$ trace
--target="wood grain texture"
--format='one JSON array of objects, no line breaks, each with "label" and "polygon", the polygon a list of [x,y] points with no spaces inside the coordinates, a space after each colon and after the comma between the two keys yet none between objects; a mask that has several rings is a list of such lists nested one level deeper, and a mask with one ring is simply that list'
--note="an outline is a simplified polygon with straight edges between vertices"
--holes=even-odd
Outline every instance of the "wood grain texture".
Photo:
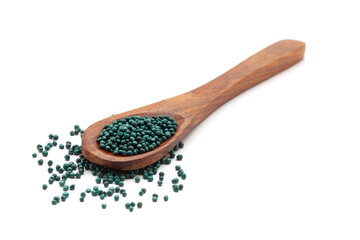
[{"label": "wood grain texture", "polygon": [[[189,92],[164,100],[142,107],[106,118],[93,124],[84,132],[82,140],[82,152],[87,159],[92,162],[106,167],[124,170],[129,170],[141,168],[149,165],[157,161],[167,154],[178,142],[182,140],[187,133],[214,111],[226,102],[236,96],[248,89],[286,69],[300,61],[303,58],[305,50],[305,43],[294,40],[282,40],[271,45],[245,60],[233,68],[211,81]],[[105,124],[109,124],[115,120],[121,118],[135,115],[141,116],[146,115],[150,116],[167,115],[174,118],[178,123],[178,128],[174,136],[169,139],[153,150],[145,153],[131,156],[116,156],[104,150],[100,149],[96,139],[103,128]]]}]

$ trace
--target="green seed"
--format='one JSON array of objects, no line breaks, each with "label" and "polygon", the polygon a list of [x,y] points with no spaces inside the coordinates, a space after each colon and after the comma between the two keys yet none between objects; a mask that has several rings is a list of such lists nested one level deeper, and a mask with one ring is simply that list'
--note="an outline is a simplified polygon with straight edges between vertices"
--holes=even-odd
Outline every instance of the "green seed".
[{"label": "green seed", "polygon": [[45,184],[42,185],[43,190],[46,190],[48,186]]},{"label": "green seed", "polygon": [[183,184],[179,184],[179,190],[183,190]]},{"label": "green seed", "polygon": [[174,151],[178,151],[179,147],[177,144],[173,149]]},{"label": "green seed", "polygon": [[64,145],[63,144],[59,144],[59,148],[62,149],[64,149]]},{"label": "green seed", "polygon": [[38,160],[38,165],[43,165],[43,162],[45,162],[41,159]]},{"label": "green seed", "polygon": [[179,190],[179,186],[176,184],[172,185],[172,187],[174,192],[178,192]]},{"label": "green seed", "polygon": [[75,135],[75,132],[74,131],[70,131],[70,135],[73,136]]},{"label": "green seed", "polygon": [[47,166],[52,166],[53,165],[53,161],[52,160],[48,160],[47,164],[49,165]]},{"label": "green seed", "polygon": [[137,205],[138,208],[142,208],[143,205],[142,202],[138,202]]},{"label": "green seed", "polygon": [[81,196],[79,200],[81,201],[79,202],[84,202],[84,198],[82,197]]},{"label": "green seed", "polygon": [[174,178],[170,181],[174,184],[176,184],[180,181],[179,180],[178,178]]},{"label": "green seed", "polygon": [[48,156],[48,152],[46,150],[42,152],[42,154],[44,157]]},{"label": "green seed", "polygon": [[175,168],[176,171],[178,171],[182,168],[181,167],[180,165],[176,165]]},{"label": "green seed", "polygon": [[125,208],[128,209],[129,209],[131,205],[128,201],[126,204],[125,202]]},{"label": "green seed", "polygon": [[65,184],[65,180],[61,180],[59,183],[59,184],[62,188]]},{"label": "green seed", "polygon": [[158,180],[157,183],[159,187],[161,187],[163,183],[161,180]]},{"label": "green seed", "polygon": [[142,188],[141,191],[144,193],[146,193],[146,188]]},{"label": "green seed", "polygon": [[63,191],[68,191],[69,190],[69,186],[68,185],[64,185],[63,187]]},{"label": "green seed", "polygon": [[181,140],[178,145],[180,147],[178,148],[183,148],[184,146],[184,144]]},{"label": "green seed", "polygon": [[158,194],[153,194],[152,196],[152,200],[153,202],[157,202],[158,198]]},{"label": "green seed", "polygon": [[70,190],[74,190],[75,188],[75,184],[71,184],[73,185],[70,185]]},{"label": "green seed", "polygon": [[86,193],[91,193],[91,189],[87,188],[86,191]]},{"label": "green seed", "polygon": [[70,157],[67,153],[64,157],[66,161],[69,161],[70,159]]},{"label": "green seed", "polygon": [[54,145],[52,146],[57,146],[57,142],[55,141],[54,140],[52,144]]},{"label": "green seed", "polygon": [[177,160],[179,161],[183,159],[183,155],[182,154],[178,154],[176,157]]},{"label": "green seed", "polygon": [[54,180],[53,176],[52,178],[51,176],[48,180],[49,185],[50,184],[53,184]]},{"label": "green seed", "polygon": [[38,144],[37,147],[38,150],[41,154],[43,151],[43,146],[40,144]]},{"label": "green seed", "polygon": [[184,173],[184,172],[181,168],[177,173],[177,174],[180,178]]},{"label": "green seed", "polygon": [[81,192],[80,196],[84,198],[86,197],[86,193],[85,192]]},{"label": "green seed", "polygon": [[53,134],[49,134],[49,139],[53,139]]},{"label": "green seed", "polygon": [[58,204],[60,201],[60,197],[58,196],[56,196],[52,199],[55,200]]},{"label": "green seed", "polygon": [[138,177],[135,177],[135,182],[138,183],[140,182],[140,177],[136,176]]},{"label": "green seed", "polygon": [[118,201],[120,197],[117,193],[115,196],[114,194],[114,200],[117,201]]},{"label": "green seed", "polygon": [[33,158],[36,158],[37,156],[36,152],[35,154],[34,152],[32,155]]},{"label": "green seed", "polygon": [[53,172],[53,168],[51,167],[48,168],[48,173],[52,173]]},{"label": "green seed", "polygon": [[166,158],[165,162],[164,163],[168,165],[171,163],[171,158]]},{"label": "green seed", "polygon": [[133,206],[130,206],[129,209],[130,212],[133,212]]},{"label": "green seed", "polygon": [[168,201],[168,195],[165,195],[164,197],[164,201]]},{"label": "green seed", "polygon": [[104,203],[102,203],[101,207],[102,205],[102,209],[106,209],[107,205]]},{"label": "green seed", "polygon": [[53,140],[58,140],[59,138],[59,136],[57,135],[53,135]]}]

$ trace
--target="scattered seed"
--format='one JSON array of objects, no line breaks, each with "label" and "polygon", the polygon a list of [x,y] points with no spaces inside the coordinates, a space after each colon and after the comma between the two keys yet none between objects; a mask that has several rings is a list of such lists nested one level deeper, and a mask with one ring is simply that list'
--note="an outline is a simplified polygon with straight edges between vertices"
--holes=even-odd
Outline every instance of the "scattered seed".
[{"label": "scattered seed", "polygon": [[[161,164],[171,164],[172,159],[182,160],[182,154],[176,154],[174,153],[184,146],[180,141],[167,155],[152,165],[137,170],[127,171],[119,171],[100,166],[90,162],[81,154],[81,145],[73,144],[69,140],[65,144],[58,144],[59,135],[48,136],[52,141],[43,146],[39,143],[36,148],[44,157],[48,156],[48,151],[54,146],[59,145],[59,149],[64,149],[66,146],[67,152],[64,156],[65,161],[64,165],[56,164],[56,174],[52,167],[54,163],[52,159],[47,161],[49,177],[47,182],[52,185],[54,181],[58,181],[62,191],[61,197],[55,196],[51,202],[54,206],[61,201],[65,202],[69,195],[68,190],[75,190],[75,184],[66,185],[67,179],[80,179],[86,170],[90,172],[95,178],[96,183],[104,186],[108,190],[101,190],[98,186],[94,186],[92,190],[88,188],[83,192],[80,193],[79,201],[83,203],[87,192],[94,196],[99,196],[100,199],[104,199],[108,196],[114,196],[114,201],[119,201],[121,195],[126,198],[127,193],[123,187],[125,179],[134,179],[135,183],[140,183],[140,175],[149,182],[153,182],[158,172],[159,176],[156,184],[162,187],[165,173],[159,170]],[[117,120],[107,126],[104,126],[103,135],[98,143],[105,145],[105,150],[118,150],[118,153],[112,152],[116,155],[133,155],[153,150],[161,143],[169,138],[174,134],[178,124],[168,116],[148,117],[133,117]],[[175,168],[177,172],[178,178],[172,179],[172,188],[175,193],[183,189],[183,184],[179,184],[179,178],[183,179],[187,176],[178,164]],[[128,207],[124,206],[131,211],[136,207],[141,208],[143,202],[130,202]],[[74,125],[73,135],[83,134],[85,130],[81,130],[79,126]],[[158,202],[158,194],[152,194],[152,202]],[[146,193],[146,188],[141,188],[139,195],[141,196]],[[70,161],[71,155],[76,155],[76,161]],[[38,164],[43,165],[44,159],[38,159]],[[43,183],[43,189],[46,190],[48,185]],[[168,196],[164,195],[164,201],[168,201]],[[34,153],[32,157],[36,158],[38,154]],[[109,140],[105,142],[105,136]],[[111,184],[115,185],[113,188]]]},{"label": "scattered seed", "polygon": [[176,184],[180,181],[179,180],[178,178],[174,178],[170,181],[174,184]]},{"label": "scattered seed", "polygon": [[178,192],[179,190],[179,186],[176,184],[172,185],[172,187],[174,192]]},{"label": "scattered seed", "polygon": [[42,154],[44,157],[48,156],[48,153],[45,149],[42,153]]},{"label": "scattered seed", "polygon": [[118,201],[120,197],[117,193],[115,196],[114,194],[114,200],[117,201]]},{"label": "scattered seed", "polygon": [[140,177],[136,176],[138,177],[135,177],[135,182],[138,183],[140,182]]}]

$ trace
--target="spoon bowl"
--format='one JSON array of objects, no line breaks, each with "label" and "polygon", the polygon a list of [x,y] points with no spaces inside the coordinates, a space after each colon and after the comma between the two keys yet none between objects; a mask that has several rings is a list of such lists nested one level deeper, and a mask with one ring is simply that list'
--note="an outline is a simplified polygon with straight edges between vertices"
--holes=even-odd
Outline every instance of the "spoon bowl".
[{"label": "spoon bowl", "polygon": [[[179,138],[182,139],[185,132],[190,123],[190,121],[182,115],[159,111],[143,111],[134,110],[115,115],[112,116],[99,121],[92,125],[84,132],[82,140],[82,151],[84,156],[89,160],[97,164],[111,168],[126,170],[138,169],[151,164],[159,160],[175,147],[175,145],[179,143]],[[159,146],[152,150],[144,153],[130,156],[117,156],[107,151],[100,148],[97,139],[104,126],[109,124],[118,119],[122,119],[128,116],[145,116],[143,115],[151,116],[168,115],[174,119],[179,124],[175,135],[160,144]]]},{"label": "spoon bowl", "polygon": [[[86,129],[82,138],[82,152],[86,159],[94,163],[111,168],[123,170],[132,170],[142,168],[158,161],[174,148],[193,128],[219,107],[229,100],[255,85],[271,77],[297,63],[303,58],[305,50],[305,43],[294,40],[282,40],[271,45],[250,57],[233,68],[211,81],[189,92],[167,99],[142,107],[122,113],[108,117],[95,123]],[[177,121],[178,127],[172,137],[163,142],[153,150],[143,153],[130,156],[117,156],[100,148],[97,139],[104,126],[110,124],[115,120],[133,116],[145,116],[143,115],[152,116],[167,115]]]}]

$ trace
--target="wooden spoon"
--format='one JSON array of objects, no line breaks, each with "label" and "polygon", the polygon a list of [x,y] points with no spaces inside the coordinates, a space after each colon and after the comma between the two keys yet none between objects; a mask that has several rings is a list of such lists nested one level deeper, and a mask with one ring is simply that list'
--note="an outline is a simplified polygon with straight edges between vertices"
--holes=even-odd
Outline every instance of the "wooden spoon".
[{"label": "wooden spoon", "polygon": [[[142,168],[155,162],[163,157],[198,124],[214,111],[226,102],[236,96],[248,89],[297,63],[303,58],[305,50],[305,43],[294,40],[282,40],[271,45],[252,56],[218,77],[202,86],[183,94],[139,108],[109,117],[95,123],[86,129],[82,138],[82,153],[89,161],[106,167],[124,170],[130,170]],[[135,115],[141,116],[146,115],[150,116],[167,115],[173,118],[178,122],[178,127],[174,136],[162,143],[153,150],[140,154],[129,156],[116,156],[100,148],[96,140],[104,125],[112,123],[114,120]]]}]

